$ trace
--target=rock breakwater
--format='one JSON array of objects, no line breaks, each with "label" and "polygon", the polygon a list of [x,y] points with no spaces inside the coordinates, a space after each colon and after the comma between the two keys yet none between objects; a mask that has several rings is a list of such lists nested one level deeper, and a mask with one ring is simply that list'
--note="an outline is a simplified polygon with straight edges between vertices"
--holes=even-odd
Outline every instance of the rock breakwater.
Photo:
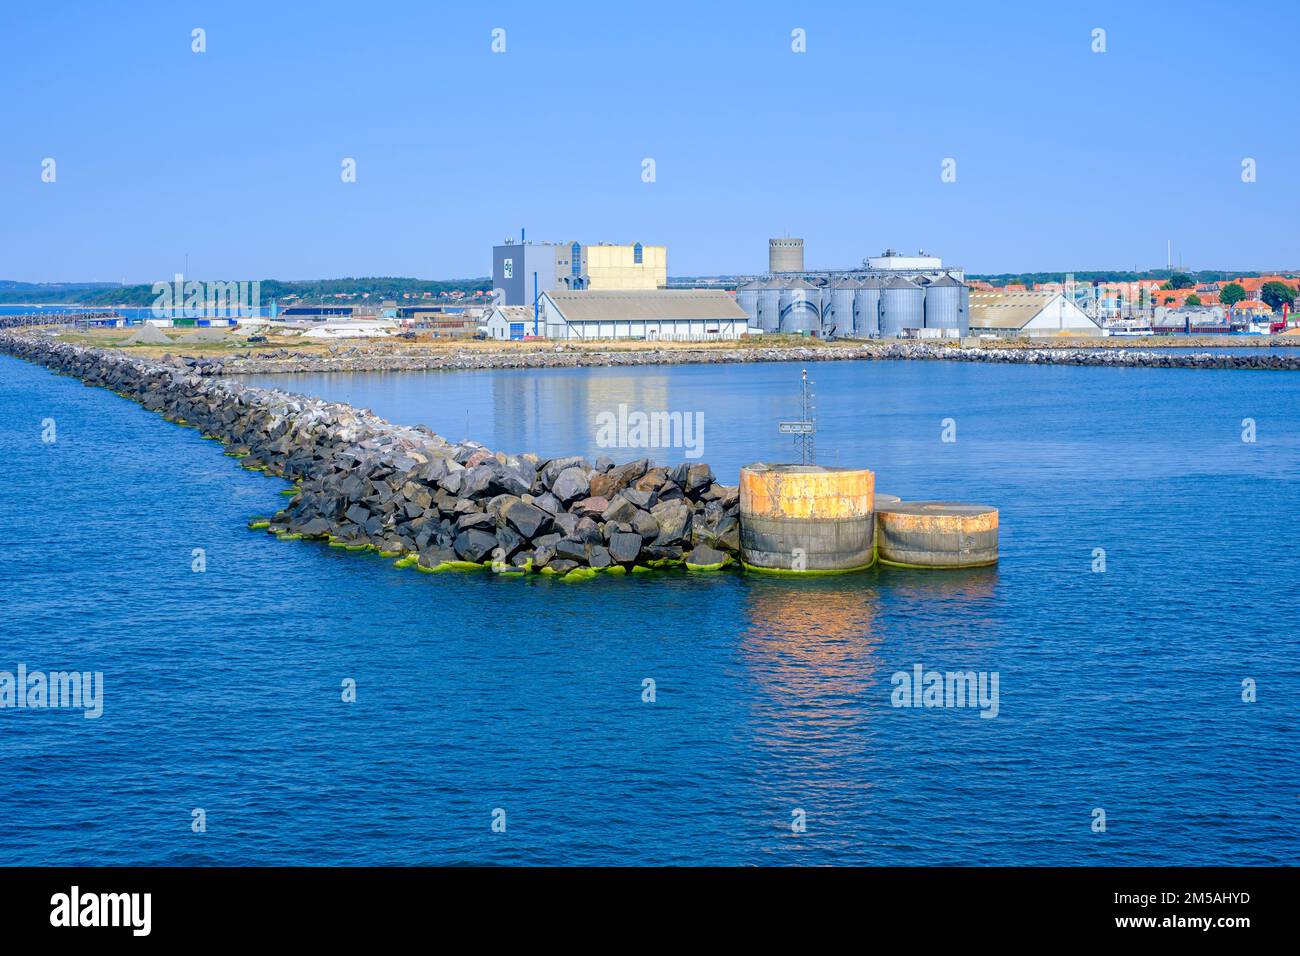
[{"label": "rock breakwater", "polygon": [[1147,350],[1119,349],[957,347],[920,343],[876,344],[807,347],[765,346],[686,349],[620,349],[608,351],[562,346],[550,349],[468,349],[427,352],[348,350],[335,355],[303,353],[286,349],[249,356],[196,357],[194,369],[201,375],[224,376],[247,374],[502,369],[532,369],[697,364],[733,364],[779,362],[850,361],[942,361],[1045,365],[1076,365],[1105,367],[1264,370],[1300,370],[1300,354],[1279,355],[1275,354],[1173,353]]},{"label": "rock breakwater", "polygon": [[499,572],[535,572],[577,578],[678,565],[697,571],[730,565],[739,548],[738,489],[720,484],[706,463],[664,468],[645,458],[621,464],[604,457],[592,462],[578,456],[544,459],[535,455],[495,452],[474,441],[452,443],[426,428],[399,426],[351,406],[248,385],[200,373],[194,360],[170,357],[154,362],[115,351],[60,343],[48,337],[0,332],[0,350],[126,397],[176,423],[191,426],[220,441],[243,466],[295,481],[296,492],[282,511],[254,525],[285,538],[317,539],[354,550],[371,550],[428,571],[487,566]]}]

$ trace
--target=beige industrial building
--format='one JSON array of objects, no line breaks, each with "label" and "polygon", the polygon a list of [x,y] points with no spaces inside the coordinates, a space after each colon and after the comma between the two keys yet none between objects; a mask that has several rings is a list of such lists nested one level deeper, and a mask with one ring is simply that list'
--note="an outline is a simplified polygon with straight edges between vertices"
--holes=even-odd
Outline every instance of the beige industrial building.
[{"label": "beige industrial building", "polygon": [[1061,293],[1048,291],[1036,292],[972,291],[969,295],[969,335],[1025,336],[1066,335],[1102,335],[1103,331],[1100,325]]},{"label": "beige industrial building", "polygon": [[654,290],[667,286],[667,255],[665,246],[637,242],[626,244],[568,242],[564,243],[526,243],[522,238],[519,242],[509,239],[493,248],[493,288],[498,305],[531,305],[540,293],[556,290]]},{"label": "beige industrial building", "polygon": [[639,244],[619,245],[601,244],[581,246],[580,274],[584,280],[578,287],[593,291],[610,290],[653,290],[663,288],[667,283],[666,247]]},{"label": "beige industrial building", "polygon": [[655,341],[699,341],[740,338],[748,332],[748,317],[729,293],[719,290],[636,290],[628,291],[592,290],[588,291],[555,291],[542,294],[540,298],[541,321],[545,336],[552,339],[641,339]]}]

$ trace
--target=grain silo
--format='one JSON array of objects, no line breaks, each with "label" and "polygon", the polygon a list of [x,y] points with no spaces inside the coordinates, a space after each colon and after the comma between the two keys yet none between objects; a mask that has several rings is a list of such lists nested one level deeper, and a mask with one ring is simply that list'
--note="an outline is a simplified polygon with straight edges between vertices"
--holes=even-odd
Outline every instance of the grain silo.
[{"label": "grain silo", "polygon": [[900,337],[906,331],[924,328],[924,308],[925,292],[921,287],[901,276],[894,276],[884,282],[881,292],[881,336],[886,337]]},{"label": "grain silo", "polygon": [[783,285],[780,292],[780,332],[784,334],[808,334],[819,335],[821,331],[821,289],[802,279],[793,279]]},{"label": "grain silo", "polygon": [[804,257],[803,238],[774,238],[769,240],[769,272],[773,274],[788,273],[802,273],[804,269]]},{"label": "grain silo", "polygon": [[763,284],[757,280],[752,280],[738,287],[736,295],[736,301],[748,318],[748,328],[762,328],[759,316],[759,292]]},{"label": "grain silo", "polygon": [[778,332],[780,328],[780,301],[782,285],[780,280],[774,277],[759,280],[758,299],[758,314],[760,322],[760,327],[764,332],[773,333]]},{"label": "grain silo", "polygon": [[826,335],[828,328],[832,324],[828,317],[830,302],[830,294],[829,279],[825,277],[811,277],[806,280],[813,286],[812,301],[816,306],[819,319],[817,335]]},{"label": "grain silo", "polygon": [[843,276],[830,282],[823,291],[823,329],[825,334],[840,337],[850,338],[854,336],[855,324],[855,293],[862,283],[850,276]]},{"label": "grain silo", "polygon": [[968,288],[948,274],[946,274],[927,285],[924,292],[924,324],[926,329],[957,330],[957,335],[966,336],[969,332]]},{"label": "grain silo", "polygon": [[878,337],[880,333],[880,309],[882,281],[874,276],[870,276],[860,282],[855,292],[855,322],[854,337],[861,339]]}]

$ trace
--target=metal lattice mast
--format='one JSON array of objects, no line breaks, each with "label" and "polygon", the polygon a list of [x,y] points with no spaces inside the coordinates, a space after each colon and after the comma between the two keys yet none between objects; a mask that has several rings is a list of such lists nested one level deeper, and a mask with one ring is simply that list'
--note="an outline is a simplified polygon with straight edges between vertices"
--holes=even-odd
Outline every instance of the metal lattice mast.
[{"label": "metal lattice mast", "polygon": [[814,402],[815,396],[811,387],[814,383],[808,380],[807,371],[805,368],[802,372],[802,397],[803,419],[812,426],[802,436],[803,465],[816,464],[816,445],[815,441],[816,427],[816,410]]},{"label": "metal lattice mast", "polygon": [[811,387],[814,383],[808,380],[807,369],[803,369],[801,381],[801,400],[802,418],[798,421],[784,421],[779,423],[778,428],[780,433],[793,435],[797,451],[804,465],[816,464],[816,447],[815,443],[816,423],[816,415],[815,396]]}]

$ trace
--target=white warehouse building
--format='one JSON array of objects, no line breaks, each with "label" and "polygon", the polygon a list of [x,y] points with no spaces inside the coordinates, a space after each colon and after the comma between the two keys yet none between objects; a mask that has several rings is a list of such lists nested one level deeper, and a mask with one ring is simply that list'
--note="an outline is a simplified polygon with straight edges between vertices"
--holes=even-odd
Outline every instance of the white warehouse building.
[{"label": "white warehouse building", "polygon": [[1099,324],[1060,292],[1042,291],[1009,292],[1001,291],[972,291],[969,296],[970,335],[1035,336],[1067,334],[1100,336],[1104,333]]},{"label": "white warehouse building", "polygon": [[729,293],[719,290],[669,290],[635,291],[614,290],[558,291],[545,292],[540,298],[541,321],[545,336],[551,339],[639,339],[665,341],[698,341],[740,338],[749,332],[747,316]]}]

